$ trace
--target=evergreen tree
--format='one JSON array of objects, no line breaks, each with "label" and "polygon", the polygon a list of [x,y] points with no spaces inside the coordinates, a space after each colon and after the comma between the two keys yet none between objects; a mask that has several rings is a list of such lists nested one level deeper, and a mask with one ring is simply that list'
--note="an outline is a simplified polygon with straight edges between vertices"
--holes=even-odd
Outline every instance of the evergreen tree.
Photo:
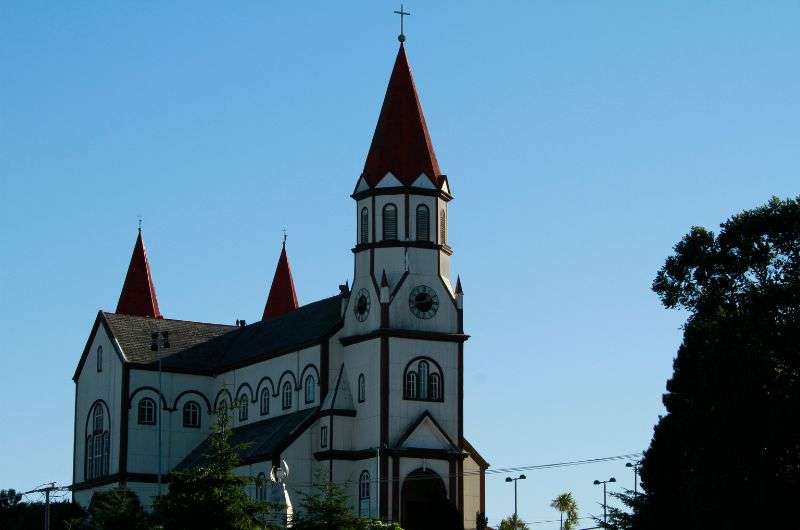
[{"label": "evergreen tree", "polygon": [[800,494],[800,338],[800,198],[781,201],[775,197],[765,206],[736,215],[721,225],[719,235],[695,226],[676,246],[652,285],[665,307],[685,309],[690,314],[663,401],[668,413],[659,420],[641,466],[643,494],[633,502],[632,526],[639,530],[682,529],[782,528],[796,525],[796,516],[789,510]]},{"label": "evergreen tree", "polygon": [[299,508],[295,513],[292,519],[292,530],[401,530],[399,525],[392,523],[384,523],[378,520],[362,517],[354,514],[350,506],[350,499],[343,488],[335,483],[315,481],[309,493],[302,493]]},{"label": "evergreen tree", "polygon": [[242,446],[231,447],[227,413],[223,411],[218,414],[217,424],[210,438],[210,446],[205,463],[190,470],[171,473],[169,492],[155,500],[155,514],[166,530],[195,530],[199,528],[213,528],[217,530],[252,530],[264,528],[262,521],[271,508],[267,503],[255,501],[248,496],[245,489],[255,479],[235,475],[233,471],[239,463],[238,451]]}]

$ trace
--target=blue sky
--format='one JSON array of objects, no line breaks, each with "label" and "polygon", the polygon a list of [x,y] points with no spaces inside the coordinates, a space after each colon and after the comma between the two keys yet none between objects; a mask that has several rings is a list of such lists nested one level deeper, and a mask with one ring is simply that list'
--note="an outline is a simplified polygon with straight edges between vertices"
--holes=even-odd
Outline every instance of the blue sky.
[{"label": "blue sky", "polygon": [[[450,239],[455,250],[454,269],[464,280],[467,332],[465,383],[466,435],[496,468],[616,455],[645,449],[661,409],[660,399],[680,337],[681,314],[662,309],[649,287],[656,270],[691,224],[712,227],[737,211],[800,192],[800,68],[798,2],[581,2],[406,2],[408,51],[438,157],[456,197],[450,208]],[[397,47],[396,4],[389,2],[29,2],[0,4],[0,321],[2,325],[0,388],[0,487],[24,488],[53,480],[66,484],[71,478],[73,391],[72,374],[97,310],[115,308],[135,236],[136,218],[141,215],[162,311],[169,317],[222,322],[258,319],[277,258],[282,227],[289,228],[288,247],[301,304],[330,295],[351,275],[355,213],[349,195],[362,168]],[[565,490],[574,490],[583,513],[599,513],[600,491],[590,482],[613,475],[629,488],[633,478],[620,462],[530,473],[519,489],[521,516],[530,521],[555,519],[548,500]],[[499,475],[487,478],[488,516],[492,523],[513,510],[512,488]]]}]

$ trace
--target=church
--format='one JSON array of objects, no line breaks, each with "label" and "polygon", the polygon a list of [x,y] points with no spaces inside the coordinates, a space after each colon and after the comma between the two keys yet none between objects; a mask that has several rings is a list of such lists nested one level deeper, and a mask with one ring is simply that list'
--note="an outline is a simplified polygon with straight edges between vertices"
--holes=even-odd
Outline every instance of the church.
[{"label": "church", "polygon": [[332,290],[336,295],[300,306],[284,240],[261,319],[257,322],[211,323],[183,320],[161,314],[150,264],[140,228],[115,312],[98,311],[75,371],[73,499],[86,507],[94,492],[123,487],[136,493],[146,507],[169,487],[169,472],[202,464],[219,411],[229,414],[233,444],[248,443],[236,473],[266,479],[267,486],[254,484],[248,493],[257,499],[269,499],[279,487],[288,515],[314,481],[332,481],[346,486],[354,513],[400,523],[406,529],[462,527],[474,530],[485,512],[484,486],[487,463],[465,437],[463,426],[464,346],[469,337],[463,329],[464,294],[459,280],[451,275],[452,248],[448,244],[448,208],[453,196],[449,180],[439,168],[402,38],[364,166],[350,194],[355,206],[353,233],[353,281]]}]

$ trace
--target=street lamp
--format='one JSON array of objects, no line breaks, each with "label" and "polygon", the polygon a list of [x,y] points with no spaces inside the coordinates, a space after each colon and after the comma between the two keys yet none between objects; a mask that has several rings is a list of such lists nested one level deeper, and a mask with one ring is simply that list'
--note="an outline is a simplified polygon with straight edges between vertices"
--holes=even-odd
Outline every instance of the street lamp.
[{"label": "street lamp", "polygon": [[522,474],[516,478],[506,477],[505,482],[514,482],[514,515],[515,521],[517,518],[517,480],[523,480],[527,478],[524,474]]},{"label": "street lamp", "polygon": [[637,461],[633,463],[629,462],[625,464],[627,468],[633,468],[634,474],[634,496],[638,495],[638,474],[641,463],[640,461]]},{"label": "street lamp", "polygon": [[612,477],[607,480],[603,481],[598,480],[594,480],[593,484],[598,485],[603,484],[603,505],[604,515],[603,519],[604,523],[604,526],[607,526],[607,483],[616,483],[616,478]]}]

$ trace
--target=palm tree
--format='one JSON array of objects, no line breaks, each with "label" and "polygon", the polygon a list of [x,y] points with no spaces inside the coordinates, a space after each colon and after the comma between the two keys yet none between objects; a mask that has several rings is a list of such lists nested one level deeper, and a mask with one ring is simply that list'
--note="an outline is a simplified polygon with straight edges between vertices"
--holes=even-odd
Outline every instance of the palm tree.
[{"label": "palm tree", "polygon": [[[578,522],[578,509],[577,504],[573,496],[572,492],[568,492],[558,495],[551,503],[551,507],[559,511],[560,512],[561,522],[560,526],[561,530],[572,530]],[[566,513],[566,520],[563,518]]]}]

